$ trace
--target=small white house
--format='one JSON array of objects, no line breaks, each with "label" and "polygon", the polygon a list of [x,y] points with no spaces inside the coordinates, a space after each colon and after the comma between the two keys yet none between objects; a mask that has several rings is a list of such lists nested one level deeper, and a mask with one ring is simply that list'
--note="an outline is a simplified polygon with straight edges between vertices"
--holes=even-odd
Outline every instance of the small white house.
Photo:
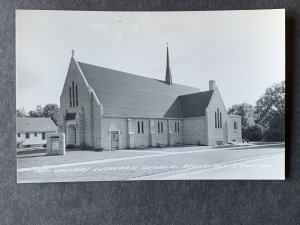
[{"label": "small white house", "polygon": [[58,129],[54,122],[53,122],[51,118],[44,118],[24,117],[17,117],[16,120],[16,131],[17,147],[22,147],[20,148],[27,147],[35,147],[42,146],[46,145],[46,134],[49,133],[56,133]]}]

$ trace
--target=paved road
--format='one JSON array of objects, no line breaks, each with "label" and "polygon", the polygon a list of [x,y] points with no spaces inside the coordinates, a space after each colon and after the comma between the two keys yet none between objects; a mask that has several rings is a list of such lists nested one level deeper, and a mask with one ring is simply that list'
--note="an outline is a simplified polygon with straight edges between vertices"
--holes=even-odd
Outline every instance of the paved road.
[{"label": "paved road", "polygon": [[246,146],[234,147],[228,146],[219,148],[205,147],[193,147],[141,150],[123,150],[103,152],[75,151],[69,152],[64,156],[46,156],[43,154],[35,154],[18,156],[18,182],[22,183],[37,182],[58,182],[81,181],[122,180],[154,180],[169,179],[173,180],[184,179],[284,179],[284,144],[274,145]]}]

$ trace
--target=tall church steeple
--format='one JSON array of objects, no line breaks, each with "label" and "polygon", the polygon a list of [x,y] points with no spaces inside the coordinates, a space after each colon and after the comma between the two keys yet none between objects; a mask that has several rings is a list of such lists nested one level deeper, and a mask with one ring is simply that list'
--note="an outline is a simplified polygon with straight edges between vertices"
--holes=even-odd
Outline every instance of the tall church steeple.
[{"label": "tall church steeple", "polygon": [[168,85],[172,85],[172,78],[171,71],[169,63],[169,57],[168,42],[167,45],[167,59],[166,72],[165,81]]}]

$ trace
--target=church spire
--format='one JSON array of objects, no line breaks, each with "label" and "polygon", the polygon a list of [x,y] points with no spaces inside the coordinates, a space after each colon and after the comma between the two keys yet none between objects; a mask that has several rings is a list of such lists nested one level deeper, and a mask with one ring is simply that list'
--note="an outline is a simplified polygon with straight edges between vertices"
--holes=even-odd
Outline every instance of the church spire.
[{"label": "church spire", "polygon": [[168,42],[167,45],[167,61],[166,72],[165,81],[168,85],[172,85],[172,78],[171,71],[169,63],[169,57]]}]

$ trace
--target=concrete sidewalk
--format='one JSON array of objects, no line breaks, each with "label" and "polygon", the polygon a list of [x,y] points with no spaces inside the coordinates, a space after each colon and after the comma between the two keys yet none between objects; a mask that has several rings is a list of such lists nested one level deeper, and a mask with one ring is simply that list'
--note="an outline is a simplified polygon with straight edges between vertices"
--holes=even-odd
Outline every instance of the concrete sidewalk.
[{"label": "concrete sidewalk", "polygon": [[164,155],[178,155],[198,153],[210,151],[220,151],[225,150],[229,151],[234,150],[243,150],[259,148],[263,147],[282,148],[282,145],[272,144],[270,145],[263,145],[241,146],[237,145],[235,146],[231,145],[221,146],[197,146],[178,148],[179,147],[171,148],[154,148],[150,150],[142,149],[144,150],[125,150],[107,151],[99,152],[83,150],[76,150],[68,151],[66,155],[59,155],[49,156],[44,153],[29,154],[23,155],[18,155],[18,169],[26,168],[45,167],[53,165],[57,165],[68,164],[73,165],[74,163],[87,162],[86,165],[88,162],[99,161],[115,161],[119,159],[124,159],[128,160],[138,158],[158,157]]}]

